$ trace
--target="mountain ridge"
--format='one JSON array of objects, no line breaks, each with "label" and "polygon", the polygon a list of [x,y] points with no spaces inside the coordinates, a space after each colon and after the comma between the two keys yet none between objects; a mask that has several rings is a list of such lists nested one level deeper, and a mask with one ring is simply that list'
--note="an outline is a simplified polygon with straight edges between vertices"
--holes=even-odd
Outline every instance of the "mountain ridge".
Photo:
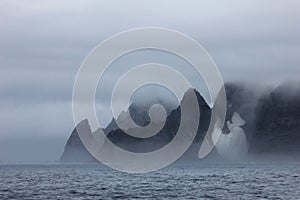
[{"label": "mountain ridge", "polygon": [[[300,152],[300,97],[292,91],[293,96],[285,100],[280,100],[282,95],[280,92],[282,89],[275,88],[272,92],[256,97],[248,88],[233,84],[226,84],[225,87],[227,97],[227,106],[226,121],[230,120],[233,113],[237,111],[246,122],[244,129],[248,143],[250,153],[254,155],[261,155],[269,153],[278,152],[285,154],[285,152]],[[180,119],[180,104],[178,107],[169,111],[164,127],[159,133],[149,139],[136,138],[126,134],[117,126],[116,119],[112,119],[108,126],[102,129],[106,135],[108,139],[118,146],[124,149],[135,152],[146,152],[158,149],[170,142],[176,133]],[[199,122],[199,126],[196,137],[192,145],[184,155],[195,160],[205,134],[207,130],[211,115],[211,109],[199,92],[193,89],[196,93],[201,113]],[[87,157],[89,161],[91,155],[86,150],[84,151],[81,143],[77,141],[78,149],[71,145],[70,140],[81,140],[72,134],[77,134],[75,127],[66,145],[65,150],[59,162],[72,162],[72,158],[77,156],[68,156],[73,148],[73,154],[78,154],[77,150],[82,149],[81,154],[88,153]],[[133,105],[130,109],[134,111],[129,114],[137,124],[146,125],[149,121],[149,116],[146,109],[141,112],[141,115],[135,115],[138,108]],[[289,125],[288,131],[283,127],[285,120]],[[223,129],[224,133],[228,132],[226,122]],[[268,119],[264,119],[263,116],[268,116]],[[279,106],[281,101],[283,106]],[[281,115],[277,113],[286,113]],[[274,138],[279,135],[281,137]],[[282,145],[282,149],[278,148]],[[270,115],[265,115],[270,112]],[[273,127],[275,123],[277,126]]]}]

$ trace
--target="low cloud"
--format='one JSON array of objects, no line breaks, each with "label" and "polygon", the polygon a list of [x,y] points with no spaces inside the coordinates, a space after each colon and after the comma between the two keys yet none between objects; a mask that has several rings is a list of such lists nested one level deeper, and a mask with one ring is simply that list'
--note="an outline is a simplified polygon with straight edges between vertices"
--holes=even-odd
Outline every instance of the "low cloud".
[{"label": "low cloud", "polygon": [[[56,137],[67,138],[74,125],[71,107],[73,83],[79,66],[89,51],[106,38],[121,31],[139,27],[154,26],[175,29],[191,36],[204,46],[218,66],[225,81],[248,81],[263,85],[275,85],[287,80],[298,80],[300,72],[300,25],[300,3],[296,1],[271,0],[263,1],[258,0],[242,2],[234,0],[222,2],[216,0],[210,1],[153,1],[145,2],[123,1],[86,1],[82,2],[66,1],[25,1],[5,0],[0,2],[0,24],[1,28],[0,39],[0,140],[27,138],[28,139]],[[110,70],[104,79],[105,85],[97,93],[97,105],[99,114],[106,124],[111,116],[107,111],[111,89],[114,82],[127,68],[119,69],[126,64],[128,66],[151,60],[151,54],[139,54],[140,58],[135,57],[125,60]],[[158,61],[164,62],[184,68],[182,62],[158,57]],[[195,80],[194,85],[202,89],[203,82]],[[193,76],[192,71],[186,71],[187,75]]]}]

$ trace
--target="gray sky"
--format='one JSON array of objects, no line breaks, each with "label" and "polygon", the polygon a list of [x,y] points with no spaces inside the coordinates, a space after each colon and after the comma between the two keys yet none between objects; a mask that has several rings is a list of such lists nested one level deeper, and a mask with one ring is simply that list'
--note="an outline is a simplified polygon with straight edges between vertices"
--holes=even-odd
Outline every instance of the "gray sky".
[{"label": "gray sky", "polygon": [[[300,2],[296,0],[292,1],[282,0],[226,1],[213,0],[205,1],[115,1],[82,1],[81,3],[73,1],[54,1],[50,0],[36,1],[1,0],[0,5],[0,145],[0,161],[52,161],[58,158],[65,142],[74,126],[71,110],[72,87],[76,73],[81,63],[90,50],[103,40],[112,35],[122,31],[134,28],[152,26],[170,28],[180,31],[194,38],[205,47],[218,66],[225,81],[249,81],[262,84],[277,84],[283,81],[298,79],[300,72]],[[108,104],[99,100],[97,104],[104,125],[110,118],[104,114]],[[176,64],[171,58],[161,58],[161,54],[152,53],[158,61]],[[147,54],[142,55],[136,54],[135,58],[140,61],[148,61]],[[118,71],[111,70],[107,78],[116,76]],[[121,65],[130,64],[132,59],[124,59]],[[15,146],[21,146],[21,142],[24,146],[12,153]],[[106,94],[109,87],[103,89],[102,94]],[[47,152],[48,157],[42,157],[43,152]],[[51,143],[46,141],[59,141]]]}]

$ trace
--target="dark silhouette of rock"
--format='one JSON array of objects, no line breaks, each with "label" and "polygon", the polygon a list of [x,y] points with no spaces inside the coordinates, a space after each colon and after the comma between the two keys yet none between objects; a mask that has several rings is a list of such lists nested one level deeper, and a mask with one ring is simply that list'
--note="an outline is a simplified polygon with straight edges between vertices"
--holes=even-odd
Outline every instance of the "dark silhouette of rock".
[{"label": "dark silhouette of rock", "polygon": [[295,153],[300,151],[300,87],[297,87],[289,85],[281,85],[273,90],[272,92],[261,97],[255,109],[255,130],[252,139],[250,143],[252,152],[257,153],[283,152],[288,153]]},{"label": "dark silhouette of rock", "polygon": [[[136,152],[147,152],[151,151],[156,150],[164,146],[171,141],[176,134],[177,130],[178,130],[181,118],[180,119],[181,113],[181,106],[178,106],[177,108],[170,112],[166,120],[165,124],[163,128],[160,132],[153,136],[149,138],[139,138],[131,136],[125,133],[120,129],[116,129],[108,133],[107,136],[112,142],[120,147],[129,151]],[[201,95],[195,90],[194,90],[198,99],[199,109],[201,113],[200,118],[198,131],[195,140],[197,142],[200,144],[208,127],[210,116],[210,109],[209,107]],[[142,123],[145,125],[150,122],[150,118],[143,118],[146,119],[146,123]],[[131,116],[135,119],[134,113],[137,113],[135,108],[132,108],[134,111]],[[143,115],[148,115],[148,111],[145,111]]]},{"label": "dark silhouette of rock", "polygon": [[88,132],[86,133],[91,133],[91,130],[87,120],[84,120],[78,124],[74,129],[72,133],[65,146],[65,148],[60,160],[61,163],[88,163],[97,162],[91,155],[87,150],[82,143],[80,139],[76,128],[80,126],[85,128],[84,129]]},{"label": "dark silhouette of rock", "polygon": [[[117,127],[116,119],[112,119],[108,126],[103,130],[109,140],[120,147],[133,152],[149,152],[161,148],[172,140],[178,130],[181,118],[181,109],[180,104],[176,109],[172,109],[166,102],[153,102],[158,103],[164,106],[168,115],[164,125],[161,131],[155,135],[149,138],[139,138],[131,136],[125,133]],[[64,152],[60,160],[62,162],[94,162],[94,160],[82,143],[75,128],[67,142]],[[198,91],[194,90],[197,97],[200,112],[201,112],[199,124],[199,129],[198,129],[194,144],[200,147],[200,143],[203,139],[210,120],[210,108]],[[148,124],[150,120],[148,113],[151,105],[142,106],[134,103],[129,106],[130,115],[136,124],[144,126]],[[194,147],[190,147],[186,154],[194,154],[191,156],[196,157],[199,149]],[[91,131],[86,119],[76,126],[87,126],[86,130],[89,134]],[[97,134],[96,131],[92,134]]]},{"label": "dark silhouette of rock", "polygon": [[[280,153],[284,155],[298,154],[300,150],[300,87],[282,85],[272,91],[259,96],[252,90],[244,86],[230,83],[225,85],[227,100],[227,106],[226,121],[229,121],[234,112],[238,112],[246,122],[243,128],[246,135],[250,154],[259,155],[263,153]],[[167,102],[151,102],[154,103],[159,103],[165,106],[167,113],[167,117],[164,125],[160,132],[149,138],[139,138],[131,136],[123,132],[118,126],[116,122],[117,119],[112,119],[108,126],[103,130],[109,140],[121,148],[134,152],[149,152],[161,148],[172,140],[176,133],[180,124],[181,108],[180,104],[177,108],[169,107]],[[200,94],[194,89],[199,104],[200,116],[199,126],[195,140],[191,146],[181,159],[197,159],[198,152],[209,125],[211,114],[211,109]],[[84,147],[81,142],[76,129],[74,129],[67,143],[63,154],[60,161],[63,162],[95,162],[95,160]],[[152,104],[143,105],[132,103],[127,111],[136,124],[143,126],[149,124],[150,120],[148,113]],[[91,133],[87,120],[85,120],[76,126],[84,126],[87,132]],[[229,131],[225,124],[223,131],[225,134]],[[98,134],[97,131],[92,134]],[[211,154],[215,154],[214,150]]]}]

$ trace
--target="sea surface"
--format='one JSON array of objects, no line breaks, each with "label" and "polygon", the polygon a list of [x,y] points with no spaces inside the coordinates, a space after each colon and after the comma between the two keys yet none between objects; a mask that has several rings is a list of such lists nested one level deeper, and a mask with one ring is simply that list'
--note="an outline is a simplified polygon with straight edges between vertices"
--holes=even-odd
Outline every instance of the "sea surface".
[{"label": "sea surface", "polygon": [[100,165],[4,165],[0,166],[0,199],[81,199],[300,199],[300,163],[287,163],[283,164],[269,163],[245,163],[241,164],[233,163],[228,164],[175,165],[155,172],[143,174],[130,174],[116,171]]}]

